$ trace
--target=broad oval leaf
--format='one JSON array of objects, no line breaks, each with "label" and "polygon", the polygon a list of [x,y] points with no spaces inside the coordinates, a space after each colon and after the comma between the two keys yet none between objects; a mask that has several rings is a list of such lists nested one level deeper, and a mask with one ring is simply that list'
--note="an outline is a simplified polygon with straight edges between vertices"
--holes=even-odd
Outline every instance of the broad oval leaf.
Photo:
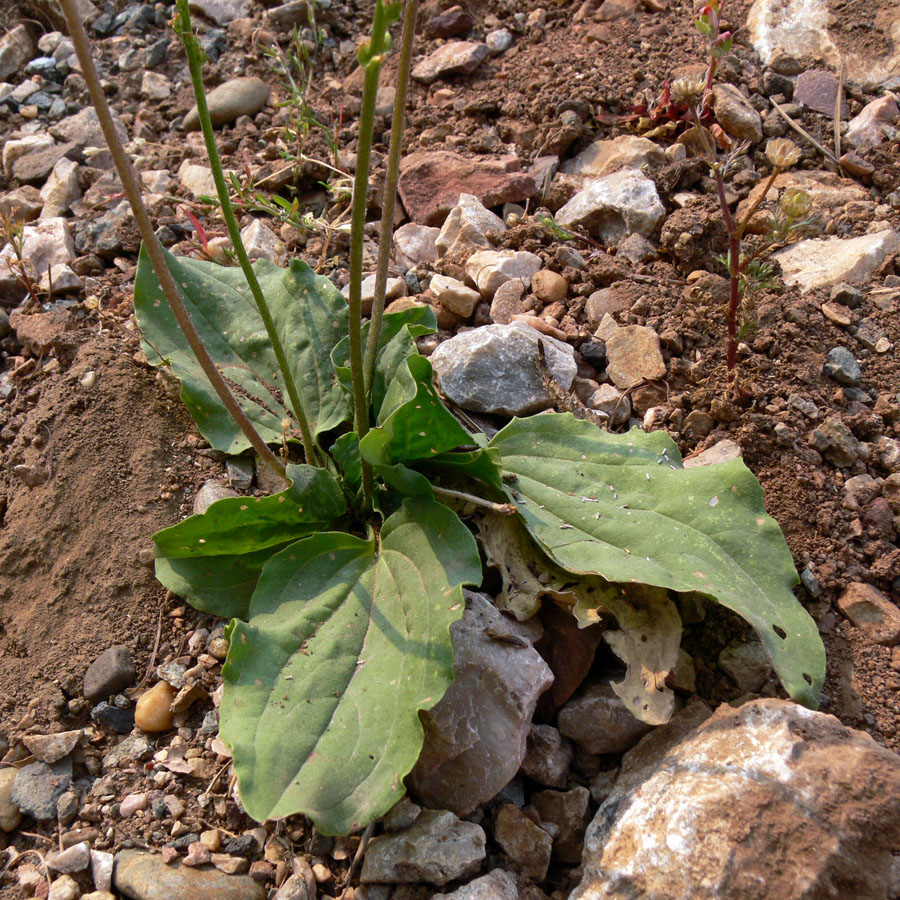
[{"label": "broad oval leaf", "polygon": [[775,521],[766,514],[760,485],[741,460],[684,470],[677,448],[664,432],[644,433],[636,429],[625,435],[611,435],[568,414],[551,414],[513,421],[490,441],[501,453],[504,475],[516,478],[506,489],[529,531],[553,560],[569,571],[600,576],[608,581],[645,583],[683,592],[698,591],[740,614],[757,630],[787,691],[798,701],[815,708],[825,675],[825,653],[815,623],[791,592],[797,576],[787,544]]},{"label": "broad oval leaf", "polygon": [[384,523],[379,543],[342,533],[320,533],[292,544],[267,562],[251,604],[248,623],[233,623],[221,713],[221,736],[232,746],[242,801],[249,814],[260,821],[299,812],[309,816],[324,834],[347,834],[382,815],[404,794],[403,779],[417,760],[424,736],[417,712],[437,703],[454,677],[449,627],[464,611],[461,585],[480,583],[481,565],[473,537],[452,511],[430,499],[410,499]]},{"label": "broad oval leaf", "polygon": [[[241,269],[166,254],[167,264],[181,290],[183,301],[209,353],[253,424],[268,443],[282,442],[281,420],[290,416],[284,384],[262,320]],[[350,406],[335,377],[330,358],[331,349],[346,335],[348,326],[347,303],[335,287],[300,260],[292,260],[287,270],[262,259],[253,265],[284,347],[310,428],[316,436],[350,420]],[[182,385],[182,397],[203,436],[218,450],[236,455],[250,445],[206,379],[175,320],[143,247],[135,280],[135,311],[148,358],[155,365],[168,364]]]}]

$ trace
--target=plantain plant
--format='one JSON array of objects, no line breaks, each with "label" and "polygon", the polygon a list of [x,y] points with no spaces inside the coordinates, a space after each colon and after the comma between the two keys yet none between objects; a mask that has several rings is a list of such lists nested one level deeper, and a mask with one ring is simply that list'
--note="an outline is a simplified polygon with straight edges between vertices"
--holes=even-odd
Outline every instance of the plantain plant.
[{"label": "plantain plant", "polygon": [[[685,470],[675,444],[664,433],[613,435],[564,413],[514,420],[491,440],[463,428],[435,392],[430,362],[417,352],[416,338],[436,330],[434,315],[426,306],[384,315],[384,290],[417,2],[407,0],[385,197],[375,304],[369,322],[361,318],[362,244],[375,92],[400,4],[376,0],[372,35],[358,53],[365,75],[353,202],[350,300],[299,259],[282,268],[246,259],[229,203],[202,90],[201,53],[191,30],[186,0],[178,0],[176,28],[184,40],[222,208],[241,268],[164,254],[156,242],[113,128],[71,0],[62,0],[90,89],[144,236],[135,285],[135,310],[151,363],[170,367],[201,433],[217,449],[236,455],[252,447],[284,481],[284,489],[270,496],[227,498],[154,536],[157,578],[199,609],[230,619],[220,735],[231,747],[243,805],[258,820],[303,812],[326,834],[346,834],[382,816],[404,793],[404,779],[415,763],[424,739],[419,713],[438,703],[454,677],[450,627],[464,612],[463,586],[481,584],[483,563],[473,532],[480,527],[487,561],[500,565],[506,583],[497,604],[524,619],[546,598],[568,606],[581,624],[607,621],[606,639],[628,668],[615,689],[638,718],[660,724],[672,713],[672,695],[663,683],[677,656],[681,625],[674,599],[697,592],[735,610],[756,628],[788,693],[814,707],[824,678],[824,652],[815,625],[791,592],[797,578],[784,537],[764,509],[761,488],[741,461]],[[269,446],[285,446],[303,462],[278,457]]]}]

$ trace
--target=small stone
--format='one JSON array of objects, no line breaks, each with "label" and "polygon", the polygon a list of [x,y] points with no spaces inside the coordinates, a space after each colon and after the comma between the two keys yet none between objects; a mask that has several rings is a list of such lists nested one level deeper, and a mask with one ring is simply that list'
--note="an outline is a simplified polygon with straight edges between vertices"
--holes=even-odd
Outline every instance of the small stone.
[{"label": "small stone", "polygon": [[71,874],[86,870],[90,864],[90,844],[85,841],[77,843],[66,849],[59,851],[54,851],[47,854],[46,859],[48,867],[54,871],[62,873]]},{"label": "small stone", "polygon": [[244,874],[248,872],[250,864],[248,859],[240,857],[217,853],[212,853],[210,859],[213,865],[220,871],[230,875]]},{"label": "small stone", "polygon": [[543,303],[550,303],[562,301],[567,295],[569,286],[567,281],[563,276],[546,269],[537,272],[532,278],[532,291]]},{"label": "small stone", "polygon": [[481,298],[479,292],[472,289],[455,279],[441,275],[436,275],[431,279],[430,288],[435,297],[443,308],[462,318],[470,317]]},{"label": "small stone", "polygon": [[114,883],[116,889],[127,896],[140,900],[171,900],[176,897],[194,900],[265,900],[267,893],[265,887],[246,875],[228,875],[215,870],[201,870],[180,865],[168,866],[162,856],[139,850],[122,850],[116,856]]},{"label": "small stone", "polygon": [[117,645],[107,649],[91,664],[85,675],[83,693],[88,700],[94,703],[120,692],[130,685],[136,676],[129,648],[123,645]]},{"label": "small stone", "polygon": [[134,709],[121,709],[104,701],[95,706],[90,713],[93,721],[120,734],[129,734],[134,726]]},{"label": "small stone", "polygon": [[718,83],[713,86],[712,105],[718,122],[729,135],[740,140],[747,140],[754,144],[763,140],[762,121],[760,115],[738,88],[728,83]]},{"label": "small stone", "polygon": [[12,799],[13,786],[18,770],[12,767],[0,768],[0,829],[7,833],[14,831],[22,821],[22,813]]},{"label": "small stone", "polygon": [[491,304],[490,311],[491,321],[496,324],[509,324],[515,316],[526,314],[527,310],[522,300],[526,290],[521,281],[512,280],[504,283],[495,291]]},{"label": "small stone", "polygon": [[863,301],[863,296],[861,290],[854,285],[844,283],[840,283],[833,286],[830,293],[830,301],[850,309],[855,309],[861,306]]},{"label": "small stone", "polygon": [[241,237],[248,255],[253,260],[264,259],[279,265],[283,262],[286,251],[286,246],[279,236],[274,233],[264,222],[258,219],[254,219],[240,231]]},{"label": "small stone", "polygon": [[0,214],[4,215],[17,222],[30,222],[38,217],[43,206],[40,191],[32,185],[25,185],[0,196]]},{"label": "small stone", "polygon": [[422,808],[413,802],[408,796],[404,796],[386,815],[384,819],[384,829],[389,832],[402,830],[411,826],[415,822],[422,810]]},{"label": "small stone", "polygon": [[490,248],[492,244],[488,237],[491,233],[499,235],[506,231],[507,227],[501,218],[486,208],[476,196],[462,192],[456,205],[450,211],[440,231],[435,243],[439,255],[470,255],[478,250]]},{"label": "small stone", "polygon": [[18,24],[0,38],[0,82],[24,69],[27,62],[33,58],[37,48],[31,32],[25,24]]},{"label": "small stone", "polygon": [[848,585],[838,599],[838,606],[854,625],[865,633],[873,642],[886,646],[893,646],[900,643],[900,609],[887,598],[881,591],[869,584],[855,582]]},{"label": "small stone", "polygon": [[[813,69],[806,71],[799,75],[794,86],[793,98],[795,102],[825,115],[829,118],[833,118],[838,94],[841,86],[839,79],[832,73],[821,69]],[[840,114],[843,121],[849,116],[849,109],[845,96],[842,101]]]},{"label": "small stone", "polygon": [[718,665],[735,683],[743,693],[752,693],[758,691],[774,672],[771,662],[762,643],[758,641],[731,644],[719,654]]},{"label": "small stone", "polygon": [[91,877],[94,884],[97,889],[104,892],[109,891],[112,886],[112,877],[114,861],[114,853],[91,849]]},{"label": "small stone", "polygon": [[498,812],[494,824],[494,838],[502,849],[525,875],[537,881],[542,881],[546,876],[550,861],[553,841],[551,836],[514,805],[505,803]]},{"label": "small stone", "polygon": [[858,362],[852,353],[844,347],[837,347],[829,351],[823,370],[825,375],[842,384],[852,386],[858,385],[861,380],[861,370]]},{"label": "small stone", "polygon": [[413,883],[422,881],[435,885],[442,885],[454,880],[467,877],[477,872],[485,856],[485,833],[478,825],[463,821],[449,811],[424,810],[412,827],[403,831],[378,836],[368,844],[360,877],[361,882]]},{"label": "small stone", "polygon": [[178,170],[178,178],[181,185],[187,193],[195,197],[207,196],[215,197],[217,192],[211,169],[206,166],[195,163],[189,159],[184,159]]},{"label": "small stone", "polygon": [[847,327],[852,323],[853,319],[848,308],[836,303],[828,301],[822,304],[821,309],[824,315],[832,322],[842,327]]},{"label": "small stone", "polygon": [[115,896],[110,892],[105,890],[98,890],[88,893],[82,894],[80,900],[116,900]]},{"label": "small stone", "polygon": [[[229,80],[215,88],[207,94],[207,102],[213,126],[219,126],[233,122],[241,115],[253,116],[268,102],[270,87],[260,77],[248,76]],[[200,130],[199,115],[194,105],[184,119],[184,128],[187,132]]]},{"label": "small stone", "polygon": [[609,426],[614,427],[621,425],[628,421],[632,411],[632,404],[630,399],[610,384],[602,384],[588,399],[587,404],[590,408],[607,415]]},{"label": "small stone", "polygon": [[[520,896],[516,880],[512,873],[499,869],[495,869],[488,874],[476,879],[448,894],[438,895],[443,900],[517,900]],[[360,900],[368,900],[368,898],[360,898]]]},{"label": "small stone", "polygon": [[649,237],[665,217],[665,209],[660,200],[654,182],[639,172],[626,169],[592,181],[561,208],[555,217],[558,224],[565,228],[576,226],[584,227],[594,237],[609,245],[615,246],[629,234],[636,233]]},{"label": "small stone", "polygon": [[615,385],[622,390],[632,388],[644,381],[659,379],[665,376],[666,368],[661,352],[659,337],[651,327],[633,325],[620,328],[606,340],[607,364],[607,373]]},{"label": "small stone", "polygon": [[512,34],[507,28],[501,28],[490,32],[485,37],[485,43],[492,55],[497,56],[508,50],[512,43]]},{"label": "small stone", "polygon": [[484,43],[461,41],[454,41],[443,45],[416,64],[411,73],[413,80],[426,84],[430,84],[439,79],[452,75],[470,75],[491,52]]},{"label": "small stone", "polygon": [[241,496],[237,491],[216,481],[207,481],[202,486],[195,497],[193,508],[194,514],[202,514],[214,503],[221,499],[232,498]]},{"label": "small stone", "polygon": [[827,417],[822,424],[810,433],[809,442],[813,448],[823,455],[825,459],[840,468],[851,466],[859,456],[859,443],[848,427],[836,417]]},{"label": "small stone", "polygon": [[566,786],[569,768],[574,755],[571,745],[552,725],[532,724],[528,737],[526,753],[521,769],[530,778],[538,783],[549,787],[562,788]]},{"label": "small stone", "polygon": [[211,860],[211,852],[209,848],[203,844],[202,840],[191,843],[188,847],[186,857],[182,860],[182,864],[189,867],[195,867],[209,864]]},{"label": "small stone", "polygon": [[72,776],[72,762],[69,756],[51,765],[39,762],[32,763],[18,770],[12,790],[12,801],[20,811],[40,821],[57,818],[57,799],[71,786]]},{"label": "small stone", "polygon": [[125,796],[120,803],[120,815],[124,818],[128,818],[137,812],[146,810],[148,807],[148,802],[147,795],[143,793],[133,793]]},{"label": "small stone", "polygon": [[509,280],[519,280],[526,288],[530,287],[532,278],[541,268],[542,263],[539,257],[527,251],[514,251],[510,250],[496,251],[484,250],[472,255],[466,265],[466,273],[475,283],[482,296],[488,300],[492,299],[498,287]]},{"label": "small stone", "polygon": [[559,712],[558,726],[561,733],[572,740],[587,753],[594,754],[621,753],[633,746],[641,736],[650,730],[650,726],[634,718],[624,703],[613,691],[609,683],[601,683],[593,686],[565,704]]},{"label": "small stone", "polygon": [[43,204],[41,218],[51,218],[65,215],[69,210],[73,202],[82,196],[79,184],[79,167],[77,163],[63,157],[54,166],[40,193]]},{"label": "small stone", "polygon": [[408,223],[395,230],[393,237],[396,262],[400,268],[406,271],[420,265],[432,266],[437,262],[438,252],[436,241],[441,229],[413,223]]},{"label": "small stone", "polygon": [[105,754],[103,758],[103,767],[107,770],[112,770],[125,764],[140,761],[151,755],[153,748],[148,739],[143,734],[131,734]]},{"label": "small stone", "polygon": [[563,792],[549,790],[536,793],[531,798],[531,803],[537,810],[543,823],[552,823],[556,828],[556,835],[553,840],[552,855],[554,859],[567,863],[577,863],[581,861],[584,833],[588,820],[588,807],[590,796],[588,789],[580,785],[571,790]]},{"label": "small stone", "polygon": [[847,141],[858,150],[874,147],[886,140],[888,133],[887,129],[900,112],[895,96],[888,93],[868,103],[848,124],[846,135]]},{"label": "small stone", "polygon": [[160,681],[138,699],[135,709],[135,726],[145,732],[155,733],[169,730],[172,726],[173,716],[171,705],[175,695],[173,688],[166,681]]},{"label": "small stone", "polygon": [[76,881],[68,875],[63,875],[51,884],[46,900],[77,900],[81,893],[80,889]]},{"label": "small stone", "polygon": [[715,420],[707,413],[701,410],[692,410],[684,419],[681,430],[684,437],[691,441],[698,442],[711,433],[715,427]]},{"label": "small stone", "polygon": [[171,82],[166,76],[161,73],[146,71],[143,74],[141,84],[141,95],[150,100],[159,101],[164,100],[169,98],[172,92],[173,87]]},{"label": "small stone", "polygon": [[651,140],[633,135],[622,135],[611,140],[595,141],[573,158],[562,163],[559,170],[572,180],[580,188],[593,179],[600,178],[618,171],[626,169],[638,171],[662,169],[666,163],[665,155],[662,149]]},{"label": "small stone", "polygon": [[253,459],[244,457],[231,457],[226,462],[226,474],[230,487],[236,491],[241,492],[248,492],[252,487],[255,475],[255,465]]},{"label": "small stone", "polygon": [[39,761],[49,764],[54,763],[67,756],[72,752],[82,735],[81,729],[49,735],[28,735],[23,739],[23,743]]},{"label": "small stone", "polygon": [[247,15],[248,0],[190,0],[189,6],[191,11],[200,13],[217,25],[224,25]]},{"label": "small stone", "polygon": [[440,14],[433,16],[426,25],[426,33],[430,36],[440,38],[450,38],[471,30],[475,24],[472,15],[460,6],[454,6]]}]

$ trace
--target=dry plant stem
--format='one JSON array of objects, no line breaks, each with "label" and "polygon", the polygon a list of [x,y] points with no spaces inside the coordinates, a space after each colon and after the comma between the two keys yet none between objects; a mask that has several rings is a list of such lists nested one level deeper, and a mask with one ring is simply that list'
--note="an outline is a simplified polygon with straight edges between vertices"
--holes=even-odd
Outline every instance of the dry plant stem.
[{"label": "dry plant stem", "polygon": [[286,481],[285,468],[258,433],[229,390],[203,344],[180,297],[178,289],[167,265],[141,197],[139,185],[130,160],[116,131],[91,55],[88,39],[82,23],[74,7],[74,0],[60,0],[68,25],[71,37],[91,98],[125,192],[134,214],[146,249],[164,294],[176,319],[199,363],[214,389],[248,440],[260,456],[280,477]]},{"label": "dry plant stem", "polygon": [[388,268],[393,232],[393,223],[403,139],[406,106],[419,0],[407,0],[405,10],[394,108],[383,204],[380,239],[376,270],[375,291],[364,362],[366,392],[371,390],[383,318]]},{"label": "dry plant stem", "polygon": [[320,464],[312,435],[280,337],[243,243],[230,199],[216,143],[203,85],[202,72],[203,53],[191,29],[191,23],[187,0],[178,0],[179,21],[177,31],[185,47],[202,131],[224,221],[239,263],[264,324],[283,379],[292,410],[296,416],[307,463],[314,465]]}]

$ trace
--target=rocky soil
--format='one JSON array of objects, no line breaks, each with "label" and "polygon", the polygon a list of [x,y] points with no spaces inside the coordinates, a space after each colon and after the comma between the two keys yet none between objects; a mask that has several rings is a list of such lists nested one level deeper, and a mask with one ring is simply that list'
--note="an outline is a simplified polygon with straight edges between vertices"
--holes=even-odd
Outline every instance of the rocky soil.
[{"label": "rocky soil", "polygon": [[[889,0],[757,0],[724,7],[736,44],[720,65],[712,107],[724,143],[746,140],[727,187],[733,210],[749,208],[771,170],[765,142],[788,135],[803,149],[799,164],[777,179],[771,199],[800,187],[811,197],[816,233],[772,254],[774,277],[743,311],[737,393],[725,372],[726,241],[713,183],[679,121],[650,114],[667,80],[703,67],[703,47],[686,0],[551,0],[423,3],[406,135],[389,299],[396,307],[431,304],[442,330],[421,342],[446,397],[485,428],[556,405],[612,431],[666,429],[693,466],[741,455],[760,480],[802,577],[796,594],[817,622],[828,652],[828,674],[819,714],[788,703],[754,634],[738,619],[715,605],[678,602],[684,630],[673,721],[653,729],[634,720],[608,687],[621,671],[596,626],[582,630],[551,604],[525,624],[497,612],[500,577],[491,570],[453,633],[459,676],[430,723],[431,736],[403,800],[367,840],[324,837],[299,817],[257,825],[242,812],[217,720],[226,624],[196,612],[153,581],[151,533],[226,494],[268,492],[272,485],[251,458],[224,459],[195,432],[170,376],[149,366],[131,312],[139,238],[95,119],[55,0],[17,0],[0,11],[0,840],[0,898],[105,899],[109,897],[412,900],[663,898],[900,898],[900,110],[900,17]],[[346,238],[339,230],[355,155],[361,81],[354,51],[368,24],[369,2],[195,0],[196,25],[209,59],[205,71],[225,163],[243,183],[242,228],[252,255],[282,262],[294,254],[346,287]],[[159,239],[174,251],[226,261],[227,241],[215,209],[183,51],[169,27],[170,4],[79,0],[109,98],[144,185]],[[379,98],[370,221],[377,221],[392,106],[393,58]],[[310,66],[305,97],[292,91],[283,69],[294,25]],[[279,219],[272,197],[298,201],[298,216]],[[538,336],[545,340],[548,378],[536,366]],[[792,131],[776,105],[826,151]],[[374,268],[374,224],[365,263]]]}]

